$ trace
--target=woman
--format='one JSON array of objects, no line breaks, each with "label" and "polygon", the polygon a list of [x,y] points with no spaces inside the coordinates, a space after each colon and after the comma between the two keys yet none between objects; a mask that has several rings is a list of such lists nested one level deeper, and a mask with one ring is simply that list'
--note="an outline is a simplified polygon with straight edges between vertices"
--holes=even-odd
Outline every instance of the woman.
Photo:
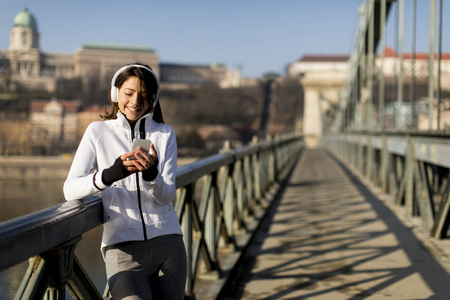
[{"label": "woman", "polygon": [[[177,215],[172,204],[175,197],[175,181],[177,162],[177,148],[174,130],[163,122],[161,110],[158,102],[159,82],[157,77],[150,67],[140,64],[132,64],[119,69],[114,76],[111,85],[111,111],[103,116],[104,121],[93,122],[88,126],[77,151],[64,186],[64,193],[66,200],[77,200],[101,192],[104,211],[104,226],[101,249],[105,262],[108,281],[113,299],[183,299],[187,269],[186,254]],[[130,152],[134,138],[150,140],[151,144],[149,154],[141,148]]]}]

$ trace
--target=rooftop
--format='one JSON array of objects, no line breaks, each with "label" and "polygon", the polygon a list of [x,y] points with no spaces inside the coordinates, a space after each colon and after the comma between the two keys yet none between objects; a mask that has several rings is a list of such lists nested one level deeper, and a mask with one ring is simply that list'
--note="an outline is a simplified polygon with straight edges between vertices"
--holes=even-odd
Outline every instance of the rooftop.
[{"label": "rooftop", "polygon": [[350,59],[350,55],[304,55],[300,60],[300,62],[346,62]]},{"label": "rooftop", "polygon": [[82,44],[77,50],[77,51],[88,50],[117,50],[126,51],[145,52],[155,52],[152,48],[136,46],[115,45],[99,44]]},{"label": "rooftop", "polygon": [[14,27],[19,27],[17,26],[32,28],[30,29],[37,30],[37,23],[35,19],[31,13],[30,14],[27,8],[26,8],[18,14],[16,16],[14,19]]}]

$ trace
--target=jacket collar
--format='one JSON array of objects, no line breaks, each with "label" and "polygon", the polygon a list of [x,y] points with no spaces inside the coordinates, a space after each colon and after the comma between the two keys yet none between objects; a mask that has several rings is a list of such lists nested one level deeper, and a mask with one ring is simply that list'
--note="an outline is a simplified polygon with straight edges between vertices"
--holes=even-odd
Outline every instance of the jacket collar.
[{"label": "jacket collar", "polygon": [[[117,114],[117,119],[122,126],[126,127],[128,126],[131,130],[131,126],[129,122],[126,118],[124,114],[122,112],[118,111]],[[140,123],[144,118],[148,121],[152,120],[153,114],[153,112],[149,112],[140,117],[136,122],[134,128],[138,127]]]}]

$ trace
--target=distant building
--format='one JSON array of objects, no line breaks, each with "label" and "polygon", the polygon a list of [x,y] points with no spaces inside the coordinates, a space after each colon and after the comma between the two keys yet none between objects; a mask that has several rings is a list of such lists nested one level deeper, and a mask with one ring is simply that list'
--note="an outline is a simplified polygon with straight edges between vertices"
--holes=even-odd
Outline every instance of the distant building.
[{"label": "distant building", "polygon": [[40,51],[38,26],[35,17],[26,9],[25,9],[14,17],[13,27],[10,36],[10,46],[8,50],[0,50],[0,90],[18,91],[27,90],[38,90],[52,92],[56,89],[58,81],[71,79],[80,78],[83,84],[94,83],[103,86],[108,86],[115,71],[124,65],[130,63],[138,62],[148,64],[161,78],[161,82],[176,85],[182,84],[186,86],[202,84],[212,81],[223,87],[237,87],[240,83],[240,71],[232,72],[219,64],[213,64],[209,66],[170,64],[160,64],[158,56],[152,48],[141,47],[110,45],[86,44],[82,45],[72,54],[44,53]]},{"label": "distant building", "polygon": [[325,129],[329,127],[326,116],[336,110],[339,99],[339,95],[347,79],[349,70],[349,55],[307,55],[289,65],[287,71],[289,77],[298,78],[302,84],[304,95],[304,103],[302,132],[307,146],[313,148],[319,145]]},{"label": "distant building", "polygon": [[74,101],[60,101],[53,99],[50,101],[32,101],[30,106],[31,142],[33,148],[46,148],[50,145],[54,146],[59,143],[58,148],[66,146],[72,146],[79,141],[79,137],[77,133],[77,127],[78,123],[77,116],[79,108],[78,103]]},{"label": "distant building", "polygon": [[86,128],[91,122],[101,120],[100,115],[105,113],[104,108],[96,106],[81,108],[79,101],[58,100],[54,98],[50,100],[31,100],[29,118],[30,128],[29,132],[30,138],[29,144],[31,145],[33,154],[49,154],[60,153],[66,151],[71,151],[76,148]]},{"label": "distant building", "polygon": [[302,77],[308,73],[315,73],[319,74],[324,72],[329,73],[342,73],[346,75],[348,71],[349,67],[348,65],[350,57],[349,55],[305,55],[300,59],[290,64],[287,69],[287,75],[294,78],[298,77]]},{"label": "distant building", "polygon": [[[310,135],[320,136],[322,131],[321,126],[327,126],[325,118],[327,114],[333,115],[338,105],[339,94],[348,78],[350,67],[350,55],[305,55],[301,59],[290,64],[286,71],[288,77],[299,78],[304,88],[305,102],[303,121],[303,133],[306,137]],[[408,85],[414,70],[415,85],[427,86],[430,72],[430,56],[426,53],[416,53],[413,60],[411,53],[404,53],[401,61],[399,55],[392,48],[386,48],[384,61],[379,55],[376,56],[374,73],[377,78],[382,71],[387,81],[391,86],[396,83],[401,66],[403,73],[403,84]],[[402,128],[408,128],[412,123],[410,104],[407,98],[401,107],[396,107],[397,103],[385,105],[385,126],[390,129],[396,124]],[[442,53],[440,66],[441,72],[441,90],[446,92],[450,91],[450,53]],[[419,129],[424,130],[428,128],[428,109],[425,114],[421,108],[417,106],[416,110]],[[445,99],[441,99],[441,125],[450,124],[450,110],[442,103],[447,103]],[[433,62],[433,72],[437,79],[438,65],[437,54]],[[416,103],[423,102],[423,96],[417,96]],[[433,120],[432,128],[437,129],[437,122]],[[436,103],[433,114],[437,115]],[[363,113],[355,114],[361,118]],[[362,120],[356,120],[357,125]],[[396,101],[392,97],[389,101]],[[361,91],[362,96],[366,91]]]},{"label": "distant building", "polygon": [[[416,53],[413,60],[411,53],[403,53],[403,73],[404,79],[410,80],[413,68],[413,63],[414,61],[414,75],[417,82],[428,82],[430,67],[429,63],[430,55],[427,53]],[[386,48],[385,57],[383,64],[384,76],[392,78],[397,75],[400,67],[400,57],[392,48]],[[441,89],[450,91],[450,53],[441,53]],[[435,76],[436,76],[438,69],[438,65],[437,55],[435,54],[433,69]],[[380,56],[376,57],[375,65],[377,66],[378,72],[381,68],[381,63]]]}]

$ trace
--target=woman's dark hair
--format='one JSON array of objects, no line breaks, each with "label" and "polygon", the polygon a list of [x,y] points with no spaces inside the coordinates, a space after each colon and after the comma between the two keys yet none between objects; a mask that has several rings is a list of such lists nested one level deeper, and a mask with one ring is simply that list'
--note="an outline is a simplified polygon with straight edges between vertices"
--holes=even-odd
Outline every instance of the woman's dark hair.
[{"label": "woman's dark hair", "polygon": [[[133,76],[138,78],[141,84],[141,94],[140,96],[145,98],[149,105],[149,109],[145,113],[153,111],[153,118],[156,122],[160,123],[164,123],[161,107],[158,99],[157,103],[155,107],[153,107],[154,97],[158,93],[157,88],[158,83],[156,81],[157,79],[147,70],[143,68],[135,67],[130,67],[120,73],[115,82],[115,87],[120,89],[124,82],[128,79]],[[117,113],[119,109],[118,103],[111,102],[111,111],[105,106],[105,114],[100,116],[106,120],[113,119],[117,119]],[[134,63],[137,65],[141,65],[147,68],[151,69],[150,67],[144,64],[138,63]]]}]

